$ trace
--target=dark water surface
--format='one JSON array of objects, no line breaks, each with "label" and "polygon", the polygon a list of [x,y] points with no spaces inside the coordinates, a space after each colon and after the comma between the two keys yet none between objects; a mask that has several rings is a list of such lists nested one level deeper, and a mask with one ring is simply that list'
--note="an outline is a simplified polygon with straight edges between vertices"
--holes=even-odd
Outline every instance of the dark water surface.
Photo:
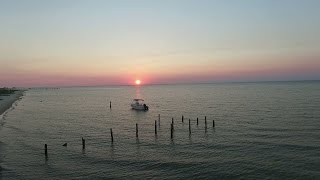
[{"label": "dark water surface", "polygon": [[[320,179],[320,82],[308,82],[248,83],[188,85],[161,85],[134,87],[127,86],[92,88],[67,88],[48,90],[28,90],[22,99],[0,119],[0,179],[113,179],[184,179],[188,178],[211,179],[249,178],[254,179]],[[151,109],[147,112],[138,112],[131,110],[129,105],[133,98],[144,98]],[[161,120],[157,135],[154,134],[154,121],[158,119],[158,114],[161,114]],[[172,116],[174,120],[174,138],[170,139],[170,125]],[[82,151],[81,138],[86,138],[86,149]],[[135,134],[135,123],[139,123],[139,139]],[[44,154],[44,143],[48,143],[48,158]],[[110,128],[114,129],[114,144],[110,138]],[[205,132],[204,116],[207,116],[208,128]],[[191,136],[189,133],[188,120],[191,119]],[[212,120],[215,120],[216,127],[212,128]],[[109,109],[109,101],[112,101],[112,110]],[[62,147],[63,143],[68,143],[68,147]],[[182,113],[185,119],[183,124],[181,118]],[[199,126],[195,124],[199,116]]]}]

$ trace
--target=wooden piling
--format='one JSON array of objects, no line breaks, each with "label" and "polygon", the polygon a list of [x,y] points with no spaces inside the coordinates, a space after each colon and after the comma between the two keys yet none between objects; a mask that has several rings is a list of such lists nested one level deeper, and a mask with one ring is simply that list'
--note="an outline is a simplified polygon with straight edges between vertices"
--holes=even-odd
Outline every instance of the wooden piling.
[{"label": "wooden piling", "polygon": [[110,100],[110,110],[112,107],[112,102]]},{"label": "wooden piling", "polygon": [[172,128],[174,131],[174,119],[172,117]]},{"label": "wooden piling", "polygon": [[138,124],[136,122],[136,137],[138,137]]},{"label": "wooden piling", "polygon": [[213,119],[213,127],[215,127],[215,121]]},{"label": "wooden piling", "polygon": [[45,146],[45,156],[48,156],[47,144],[45,144],[44,148]]},{"label": "wooden piling", "polygon": [[157,136],[157,121],[155,119],[155,133]]},{"label": "wooden piling", "polygon": [[207,121],[205,117],[205,130],[207,130]]},{"label": "wooden piling", "polygon": [[197,127],[199,123],[198,122],[198,116],[197,119]]},{"label": "wooden piling", "polygon": [[158,121],[160,127],[160,114],[158,114]]},{"label": "wooden piling", "polygon": [[182,114],[182,122],[184,122],[184,116]]},{"label": "wooden piling", "polygon": [[110,128],[111,140],[112,144],[114,140],[113,137],[113,133],[112,128]]},{"label": "wooden piling", "polygon": [[191,134],[191,120],[189,118],[189,134]]},{"label": "wooden piling", "polygon": [[171,122],[171,139],[173,139],[173,124]]},{"label": "wooden piling", "polygon": [[82,149],[85,149],[85,140],[82,136]]}]

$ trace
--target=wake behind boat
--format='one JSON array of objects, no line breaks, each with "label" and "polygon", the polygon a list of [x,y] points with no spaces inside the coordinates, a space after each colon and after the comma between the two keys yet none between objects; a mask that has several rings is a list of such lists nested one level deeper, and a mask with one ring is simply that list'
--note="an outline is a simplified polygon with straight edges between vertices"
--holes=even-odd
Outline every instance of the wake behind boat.
[{"label": "wake behind boat", "polygon": [[149,107],[145,104],[143,99],[133,99],[133,103],[131,105],[132,109],[139,110],[148,111],[149,109]]}]

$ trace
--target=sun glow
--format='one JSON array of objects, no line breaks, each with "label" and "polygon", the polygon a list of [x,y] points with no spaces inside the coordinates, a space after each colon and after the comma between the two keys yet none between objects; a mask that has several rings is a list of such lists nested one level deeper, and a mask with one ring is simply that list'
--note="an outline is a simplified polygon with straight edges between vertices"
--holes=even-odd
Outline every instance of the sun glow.
[{"label": "sun glow", "polygon": [[141,81],[140,80],[136,80],[135,83],[136,85],[140,85],[141,83]]}]

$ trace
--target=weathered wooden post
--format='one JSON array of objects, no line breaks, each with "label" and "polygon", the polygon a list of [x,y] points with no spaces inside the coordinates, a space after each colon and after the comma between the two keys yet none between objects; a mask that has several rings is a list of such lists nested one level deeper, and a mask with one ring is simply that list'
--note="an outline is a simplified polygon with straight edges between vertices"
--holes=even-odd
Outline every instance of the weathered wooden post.
[{"label": "weathered wooden post", "polygon": [[113,133],[112,128],[110,128],[111,140],[112,144],[114,140],[113,137]]},{"label": "weathered wooden post", "polygon": [[138,124],[136,122],[136,137],[138,137]]},{"label": "weathered wooden post", "polygon": [[47,144],[45,144],[45,155],[47,158],[48,155]]},{"label": "weathered wooden post", "polygon": [[215,121],[213,119],[213,127],[215,127]]},{"label": "weathered wooden post", "polygon": [[198,122],[198,116],[197,119],[197,127],[199,123]]},{"label": "weathered wooden post", "polygon": [[173,124],[171,122],[171,140],[173,137]]},{"label": "weathered wooden post", "polygon": [[85,149],[85,140],[82,136],[82,149]]},{"label": "weathered wooden post", "polygon": [[172,116],[172,128],[174,131],[174,120]]},{"label": "weathered wooden post", "polygon": [[110,110],[112,107],[112,102],[110,100]]},{"label": "weathered wooden post", "polygon": [[184,122],[184,116],[182,114],[182,122]]},{"label": "weathered wooden post", "polygon": [[190,124],[191,120],[189,118],[189,134],[191,134],[191,122]]},{"label": "weathered wooden post", "polygon": [[205,116],[205,129],[207,132],[207,121]]},{"label": "weathered wooden post", "polygon": [[155,119],[155,133],[157,136],[157,121]]}]

